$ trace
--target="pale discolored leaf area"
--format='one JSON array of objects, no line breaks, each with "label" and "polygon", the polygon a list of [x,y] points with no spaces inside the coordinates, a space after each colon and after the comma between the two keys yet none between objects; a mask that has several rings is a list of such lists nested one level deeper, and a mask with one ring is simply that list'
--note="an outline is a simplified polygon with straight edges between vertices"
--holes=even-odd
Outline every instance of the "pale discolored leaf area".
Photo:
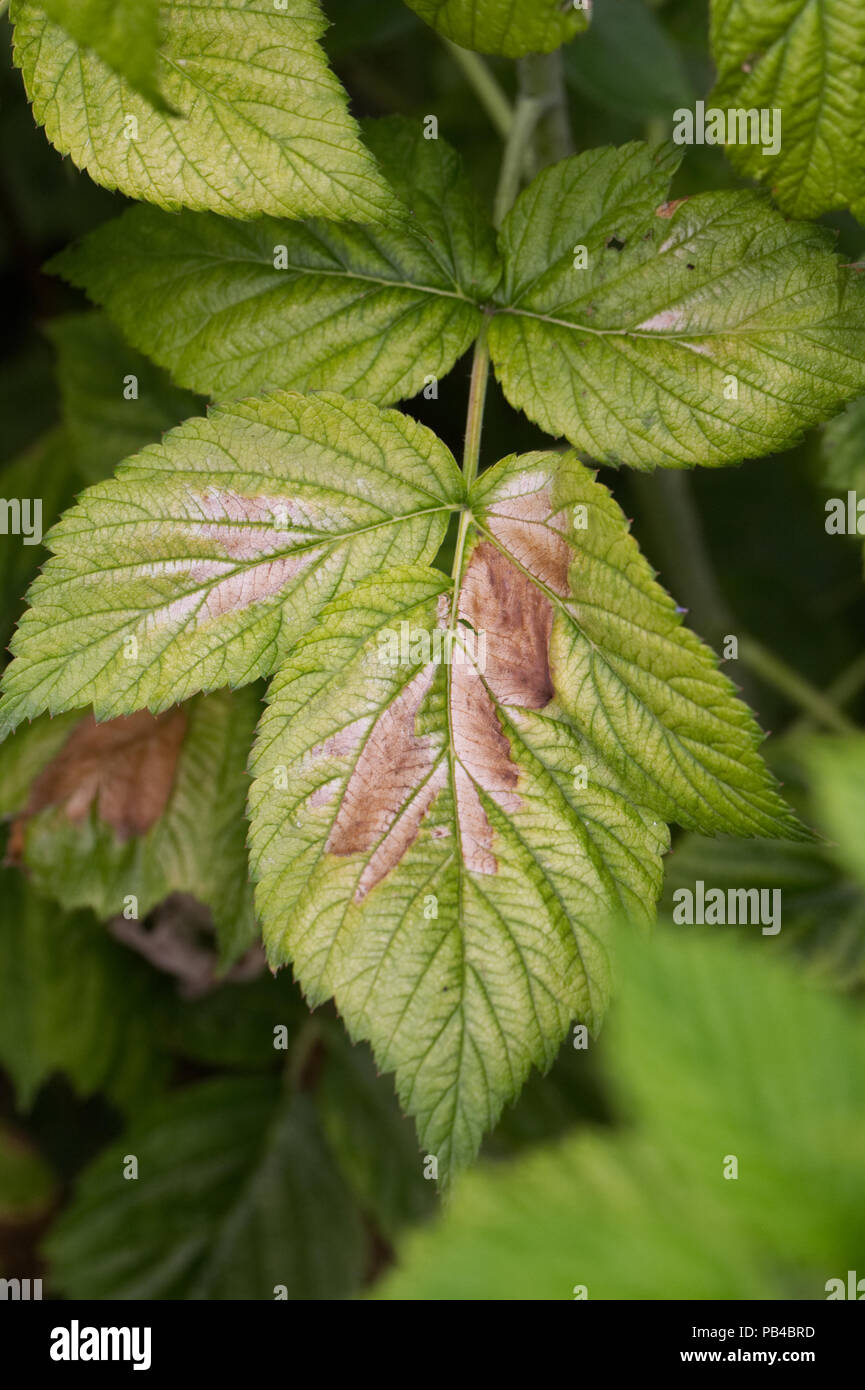
[{"label": "pale discolored leaf area", "polygon": [[515,58],[528,54],[550,52],[586,29],[589,22],[591,0],[578,4],[564,3],[560,0],[430,0],[405,0],[409,7],[442,35],[468,49]]},{"label": "pale discolored leaf area", "polygon": [[53,555],[29,591],[30,606],[11,645],[15,658],[5,672],[5,729],[46,710],[55,713],[92,704],[98,720],[147,708],[157,713],[203,689],[248,683],[271,670],[334,594],[388,564],[433,560],[463,493],[462,479],[451,454],[428,429],[394,412],[383,412],[367,402],[281,393],[213,411],[208,418],[188,421],[118,468],[116,478],[89,488],[46,538]]},{"label": "pale discolored leaf area", "polygon": [[141,205],[100,227],[55,259],[50,266],[106,308],[133,344],[171,372],[176,382],[222,399],[275,388],[334,389],[385,405],[416,394],[429,377],[443,377],[477,336],[482,320],[482,304],[491,297],[501,273],[492,227],[476,199],[457,155],[442,138],[425,140],[421,121],[394,117],[365,124],[366,141],[406,210],[406,220],[377,228],[320,221],[291,222],[268,218],[239,223],[214,214],[186,212],[179,217]]},{"label": "pale discolored leaf area", "polygon": [[253,689],[201,697],[156,716],[144,711],[96,724],[90,715],[73,714],[39,719],[0,746],[0,813],[13,817],[7,858],[25,869],[35,888],[68,908],[89,907],[102,918],[120,917],[135,897],[134,921],[140,922],[172,893],[189,893],[210,909],[217,934],[220,964],[228,967],[259,937],[249,885],[243,814],[248,783],[245,766],[258,712],[258,701]]},{"label": "pale discolored leaf area", "polygon": [[787,221],[752,192],[708,193],[668,202],[668,184],[676,162],[671,151],[634,144],[588,151],[545,169],[519,197],[499,233],[505,269],[488,340],[496,372],[508,399],[551,435],[561,435],[599,461],[642,468],[716,466],[786,448],[865,386],[865,286],[832,255],[833,240],[827,229]]},{"label": "pale discolored leaf area", "polygon": [[288,0],[286,8],[276,9],[271,1],[173,0],[161,8],[163,34],[157,76],[161,93],[174,114],[158,111],[91,49],[79,48],[75,39],[28,4],[13,4],[16,64],[20,67],[35,116],[53,145],[104,186],[173,210],[185,206],[243,218],[265,213],[291,217],[314,216],[374,222],[400,215],[399,207],[368,151],[347,108],[347,96],[329,67],[319,42],[326,23],[315,0]]},{"label": "pale discolored leaf area", "polygon": [[756,753],[760,732],[708,651],[687,629],[640,554],[614,501],[573,455],[532,454],[505,460],[474,484],[455,611],[449,578],[425,567],[395,568],[331,604],[274,678],[253,754],[251,862],[270,963],[289,961],[313,1005],[332,995],[352,1034],[370,1040],[381,1068],[395,1071],[401,1103],[416,1118],[422,1143],[446,1175],[472,1159],[483,1134],[518,1093],[532,1066],[548,1067],[574,1017],[598,1029],[609,992],[608,919],[621,906],[635,921],[649,921],[660,886],[667,819],[711,829],[794,837],[803,834]]}]

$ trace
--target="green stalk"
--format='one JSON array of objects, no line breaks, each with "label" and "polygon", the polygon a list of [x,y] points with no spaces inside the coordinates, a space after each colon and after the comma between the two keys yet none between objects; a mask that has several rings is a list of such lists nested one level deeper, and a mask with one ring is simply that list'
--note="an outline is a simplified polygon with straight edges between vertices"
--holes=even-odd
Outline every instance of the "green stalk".
[{"label": "green stalk", "polygon": [[[865,686],[865,654],[861,654],[837,676],[825,692],[825,697],[836,707],[844,708]],[[813,725],[813,721],[809,715],[802,715],[792,726],[790,732],[798,735],[809,731]]]},{"label": "green stalk", "polygon": [[[521,92],[507,136],[494,204],[494,223],[498,228],[517,195],[531,146],[531,141],[536,123],[544,108],[545,99]],[[490,365],[488,342],[489,317],[485,316],[474,350],[468,403],[462,467],[467,487],[474,481],[479,470],[483,420]],[[471,515],[470,508],[465,508],[461,514],[455,549],[452,575],[455,585],[459,584]]]},{"label": "green stalk", "polygon": [[739,659],[763,682],[779,691],[794,705],[825,727],[839,733],[856,732],[856,725],[836,707],[831,697],[816,688],[756,639],[741,630],[724,597],[708,554],[699,513],[695,505],[687,474],[659,471],[651,475],[634,475],[634,489],[657,540],[675,535],[677,544],[666,568],[669,587],[683,601],[687,600],[691,622],[713,646],[719,645],[727,634],[737,634]]},{"label": "green stalk", "polygon": [[570,121],[561,50],[546,54],[528,56],[519,60],[517,65],[520,96],[542,104],[530,144],[529,171],[530,178],[545,167],[575,153]]},{"label": "green stalk", "polygon": [[512,205],[519,191],[524,174],[529,166],[533,138],[536,126],[548,104],[547,97],[520,92],[505,146],[493,210],[493,224],[498,228]]},{"label": "green stalk", "polygon": [[766,683],[773,686],[793,703],[828,729],[841,734],[854,734],[858,732],[856,724],[839,710],[826,695],[814,687],[783,661],[760,643],[746,634],[739,637],[739,657]]},{"label": "green stalk", "polygon": [[488,66],[479,55],[463,48],[444,37],[443,42],[454,62],[461,70],[497,132],[503,140],[507,139],[512,125],[514,113],[507,96]]}]

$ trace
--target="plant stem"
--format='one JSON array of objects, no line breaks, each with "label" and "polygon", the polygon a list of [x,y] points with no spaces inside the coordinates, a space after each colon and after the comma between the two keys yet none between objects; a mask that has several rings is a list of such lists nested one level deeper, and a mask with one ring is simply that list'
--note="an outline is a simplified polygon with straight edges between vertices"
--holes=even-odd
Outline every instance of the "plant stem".
[{"label": "plant stem", "polygon": [[856,732],[856,726],[836,706],[831,698],[816,688],[756,639],[746,633],[737,632],[738,624],[723,595],[708,554],[700,517],[694,502],[688,477],[682,472],[664,472],[634,475],[633,484],[658,543],[673,534],[679,542],[667,565],[667,580],[674,593],[687,604],[693,625],[715,647],[728,635],[738,635],[738,658],[757,676],[825,727],[841,733]]},{"label": "plant stem", "polygon": [[[489,319],[485,316],[479,335],[475,343],[467,412],[466,429],[462,467],[467,489],[471,485],[478,473],[483,420],[490,363],[487,339]],[[473,516],[467,506],[461,513],[454,555],[452,574],[455,583],[459,583],[462,570],[462,563],[469,525]]]},{"label": "plant stem", "polygon": [[640,502],[641,515],[647,519],[657,551],[666,551],[665,542],[675,535],[677,545],[669,556],[665,553],[665,581],[674,594],[688,607],[691,623],[712,646],[718,645],[726,635],[736,631],[734,618],[721,591],[714,569],[709,561],[701,519],[693,498],[688,477],[680,472],[658,470],[651,474],[635,473],[632,480],[633,489]]},{"label": "plant stem", "polygon": [[490,362],[487,340],[489,318],[485,316],[479,335],[475,343],[468,404],[466,430],[463,458],[463,473],[468,487],[477,475],[479,463],[481,436]]},{"label": "plant stem", "polygon": [[842,734],[858,733],[857,726],[833,704],[830,698],[813,686],[782,660],[756,640],[746,634],[739,637],[739,657],[766,683],[773,686],[825,727]]},{"label": "plant stem", "polygon": [[493,210],[493,223],[498,229],[516,197],[530,156],[534,131],[547,103],[545,98],[520,92],[505,146]]},{"label": "plant stem", "polygon": [[284,1080],[290,1090],[295,1091],[306,1089],[308,1080],[307,1071],[314,1054],[322,1042],[322,1029],[318,1018],[310,1016],[302,1025],[293,1041],[287,1060],[284,1075]]},{"label": "plant stem", "polygon": [[[538,98],[521,93],[506,141],[494,206],[494,223],[498,228],[517,194],[534,127],[543,106]],[[467,488],[475,480],[479,469],[483,420],[490,365],[488,342],[489,316],[485,315],[474,349],[468,404],[462,466]],[[460,581],[463,557],[472,513],[467,506],[461,513],[451,575],[457,585]]]},{"label": "plant stem", "polygon": [[444,38],[444,45],[474,91],[496,130],[503,140],[507,140],[514,117],[513,109],[506,94],[489,67],[478,54],[471,52]]},{"label": "plant stem", "polygon": [[[865,684],[865,654],[858,657],[833,681],[825,692],[825,696],[834,706],[842,708],[860,692]],[[814,720],[808,715],[802,715],[792,726],[790,732],[798,735],[806,732],[812,727]]]},{"label": "plant stem", "polygon": [[566,157],[575,151],[570,122],[561,51],[557,50],[548,54],[527,56],[519,60],[517,66],[520,98],[543,103],[536,123],[530,146],[530,176],[534,176],[539,170]]}]

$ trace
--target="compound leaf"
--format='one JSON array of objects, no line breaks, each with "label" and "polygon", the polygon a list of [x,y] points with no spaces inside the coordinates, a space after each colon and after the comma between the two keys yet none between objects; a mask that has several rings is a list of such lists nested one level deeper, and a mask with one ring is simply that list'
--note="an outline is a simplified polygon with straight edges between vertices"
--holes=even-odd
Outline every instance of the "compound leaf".
[{"label": "compound leaf", "polygon": [[206,212],[170,216],[153,208],[137,207],[101,227],[55,259],[51,266],[105,307],[133,344],[167,369],[182,384],[222,399],[285,386],[299,390],[334,389],[388,404],[417,393],[428,376],[444,376],[477,335],[482,319],[481,303],[491,295],[501,275],[493,232],[454,153],[443,140],[424,140],[420,123],[393,118],[368,124],[368,142],[411,218],[380,229],[322,222],[280,222],[270,218],[239,224]]},{"label": "compound leaf", "polygon": [[754,193],[709,193],[672,203],[664,202],[671,165],[669,153],[631,145],[590,151],[545,169],[521,195],[500,230],[505,272],[489,340],[496,371],[508,399],[550,434],[562,435],[600,461],[643,468],[725,464],[786,447],[865,386],[865,288],[839,266],[826,229],[788,222]]},{"label": "compound leaf", "polygon": [[705,104],[727,110],[780,112],[780,147],[775,154],[763,155],[763,141],[728,144],[727,151],[736,169],[768,184],[779,205],[792,216],[810,218],[832,209],[850,207],[861,222],[865,213],[865,13],[856,0],[711,0],[711,42],[718,73],[718,84]]},{"label": "compound leaf", "polygon": [[383,412],[367,402],[281,393],[213,411],[207,419],[192,419],[120,467],[116,478],[90,487],[47,537],[53,555],[31,588],[28,609],[12,642],[15,659],[6,670],[5,729],[30,716],[93,705],[98,720],[147,708],[157,713],[203,689],[248,683],[273,667],[334,593],[386,564],[431,560],[444,537],[449,513],[461,500],[463,481],[451,454],[426,428],[394,412]]},{"label": "compound leaf", "polygon": [[326,23],[314,0],[287,0],[287,8],[276,10],[271,0],[251,0],[227,6],[220,0],[174,0],[162,8],[164,34],[158,71],[160,89],[175,115],[157,111],[93,51],[80,48],[68,33],[29,6],[15,6],[15,53],[35,115],[53,145],[103,185],[173,210],[185,206],[243,218],[265,213],[291,217],[310,215],[375,222],[399,214],[399,206],[359,137],[342,88],[329,68],[319,42]]},{"label": "compound leaf", "polygon": [[659,890],[667,819],[743,833],[801,835],[757,755],[758,729],[707,650],[687,629],[643,560],[615,503],[573,455],[533,454],[505,460],[476,483],[456,606],[448,577],[422,566],[391,570],[333,602],[274,678],[253,754],[251,862],[269,958],[274,967],[288,961],[313,1005],[332,995],[352,1034],[371,1041],[380,1068],[394,1071],[402,1105],[417,1118],[421,1143],[438,1158],[441,1177],[472,1158],[485,1131],[520,1089],[532,1066],[549,1067],[574,1015],[596,1029],[606,1006],[610,978],[605,926],[614,907],[645,923]]},{"label": "compound leaf", "polygon": [[531,53],[545,53],[557,48],[584,30],[588,24],[591,5],[564,4],[558,0],[477,0],[406,0],[407,4],[426,22],[447,38],[468,49],[515,58]]}]

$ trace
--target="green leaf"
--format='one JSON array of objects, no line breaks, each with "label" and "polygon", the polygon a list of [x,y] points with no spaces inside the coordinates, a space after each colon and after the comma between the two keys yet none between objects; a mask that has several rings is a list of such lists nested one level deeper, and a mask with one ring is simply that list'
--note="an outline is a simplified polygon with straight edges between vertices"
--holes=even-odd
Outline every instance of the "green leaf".
[{"label": "green leaf", "polygon": [[837,487],[845,491],[849,489],[865,496],[865,396],[850,404],[845,411],[826,425],[822,437],[822,455],[825,465],[824,480],[831,486]]},{"label": "green leaf", "polygon": [[4,788],[0,811],[17,815],[11,843],[14,858],[25,866],[36,889],[70,908],[89,907],[103,920],[123,913],[129,894],[137,898],[136,920],[142,920],[172,892],[187,892],[211,908],[225,966],[239,957],[259,937],[248,880],[243,817],[248,784],[245,767],[259,708],[254,690],[225,691],[194,700],[157,718],[144,712],[96,725],[90,717],[41,718],[0,746],[0,775]]},{"label": "green leaf", "polygon": [[422,1146],[438,1158],[440,1177],[471,1159],[482,1137],[536,1066],[549,1067],[574,1016],[597,1029],[610,987],[605,923],[613,906],[646,923],[660,887],[660,856],[668,846],[664,815],[704,827],[793,836],[803,833],[781,801],[756,751],[760,733],[707,649],[687,629],[641,557],[613,500],[573,455],[532,454],[505,460],[475,483],[451,647],[451,581],[437,571],[416,567],[391,570],[332,603],[274,678],[253,754],[251,864],[270,962],[288,961],[313,1006],[332,995],[352,1035],[371,1041],[380,1068],[395,1072],[401,1103],[417,1119]]},{"label": "green leaf", "polygon": [[[837,498],[841,501],[844,520],[848,524],[850,502],[848,491],[856,494],[853,504],[856,521],[856,536],[865,535],[865,522],[859,508],[865,495],[865,398],[859,398],[848,406],[845,412],[828,423],[823,432],[821,443],[821,454],[823,465],[823,483],[834,491],[833,503]],[[832,506],[827,498],[826,505],[828,526],[830,515],[837,516],[837,506]],[[865,543],[863,543],[863,558],[865,558]]]},{"label": "green leaf", "polygon": [[19,8],[45,18],[62,27],[73,41],[84,49],[92,49],[114,73],[127,80],[130,87],[158,107],[164,108],[156,80],[157,57],[160,37],[160,0],[19,0]]},{"label": "green leaf", "polygon": [[450,452],[424,427],[406,417],[331,395],[312,397],[280,393],[213,411],[207,419],[192,419],[120,467],[115,478],[88,489],[47,538],[53,554],[29,592],[30,604],[11,646],[16,658],[7,669],[3,724],[7,730],[33,714],[93,706],[98,720],[147,708],[158,712],[204,688],[245,684],[273,668],[330,597],[386,564],[432,560],[444,536],[449,515],[462,498],[463,481]]},{"label": "green leaf", "polygon": [[413,1126],[400,1111],[390,1080],[377,1075],[371,1054],[365,1046],[351,1046],[341,1026],[328,1022],[324,1033],[326,1060],[316,1099],[321,1122],[333,1152],[364,1211],[373,1215],[384,1237],[394,1239],[401,1227],[426,1217],[435,1207],[435,1183],[423,1176],[423,1163]]},{"label": "green leaf", "polygon": [[[212,1081],[171,1094],[136,1117],[133,1127],[85,1171],[74,1199],[50,1235],[46,1248],[54,1284],[68,1297],[83,1299],[273,1299],[281,1285],[290,1299],[336,1299],[354,1292],[363,1271],[364,1235],[359,1213],[325,1145],[308,1096],[281,1097],[275,1080],[255,1078]],[[124,1180],[125,1154],[138,1157],[138,1180]]]},{"label": "green leaf", "polygon": [[[407,1239],[400,1268],[378,1289],[381,1298],[467,1300],[573,1299],[582,1285],[589,1299],[825,1299],[827,1278],[854,1268],[865,1236],[861,1199],[861,1170],[865,1149],[865,1038],[861,1018],[826,995],[806,988],[791,969],[716,941],[686,940],[664,933],[648,948],[630,942],[623,961],[622,996],[605,1039],[607,1067],[627,1109],[627,1129],[578,1133],[517,1163],[480,1168],[462,1180],[440,1223]],[[738,1180],[724,1181],[724,1166],[730,1154],[738,1157]]]},{"label": "green leaf", "polygon": [[[664,203],[671,166],[670,152],[631,145],[590,151],[545,169],[520,196],[499,234],[506,269],[488,339],[496,371],[508,399],[551,435],[562,435],[600,461],[642,468],[724,464],[784,448],[865,386],[865,286],[838,266],[827,229],[788,222],[749,192],[708,193],[674,203]],[[586,247],[587,268],[575,268],[575,247]]]},{"label": "green leaf", "polygon": [[795,217],[815,217],[827,210],[850,207],[861,222],[865,213],[865,13],[857,0],[725,0],[711,0],[711,42],[719,79],[705,105],[727,109],[780,111],[781,149],[774,155],[763,155],[763,142],[729,144],[726,149],[736,169],[767,183],[782,208]]},{"label": "green leaf", "polygon": [[[745,841],[724,837],[710,839],[691,834],[680,838],[667,862],[662,907],[670,915],[676,904],[674,894],[683,887],[693,894],[697,880],[702,880],[706,890],[719,889],[724,893],[742,888],[781,892],[781,933],[770,938],[778,950],[795,950],[800,967],[813,978],[836,988],[859,991],[865,983],[865,897],[854,881],[842,871],[831,849],[823,844],[790,843],[759,839]],[[768,941],[754,925],[729,923],[724,930],[748,941],[760,950]],[[695,926],[689,930],[714,934],[716,928]]]},{"label": "green leaf", "polygon": [[861,885],[865,885],[865,847],[862,840],[862,831],[865,824],[865,735],[840,739],[816,739],[804,754],[812,775],[815,803],[820,821],[834,844],[837,858]]},{"label": "green leaf", "polygon": [[405,0],[410,8],[442,35],[468,49],[515,58],[531,53],[547,53],[561,46],[588,27],[590,5],[563,5],[560,0],[511,0],[506,4],[499,0]]},{"label": "green leaf", "polygon": [[168,430],[203,408],[203,402],[190,392],[175,388],[166,375],[139,353],[131,349],[104,314],[92,312],[55,317],[45,328],[57,353],[57,372],[61,395],[64,424],[74,462],[83,479],[92,483],[108,476],[117,463],[159,438]]},{"label": "green leaf", "polygon": [[266,973],[251,981],[226,981],[210,992],[197,998],[178,999],[169,1024],[166,1042],[173,1053],[217,1067],[237,1067],[245,1070],[272,1071],[281,1062],[285,1065],[285,1050],[277,1047],[277,1028],[286,1028],[286,1041],[290,1041],[309,1018],[309,1012],[290,977],[284,973],[276,977]]},{"label": "green leaf", "polygon": [[163,366],[182,384],[222,399],[285,386],[300,390],[335,389],[387,404],[418,393],[428,376],[443,377],[475,339],[482,321],[481,303],[492,295],[501,274],[493,234],[455,154],[443,140],[424,140],[420,122],[394,118],[368,124],[369,145],[412,219],[379,229],[312,221],[304,224],[261,219],[253,223],[232,222],[211,214],[169,215],[141,206],[102,226],[54,260],[51,266],[105,307],[134,344]]},{"label": "green leaf", "polygon": [[609,0],[595,7],[590,30],[582,40],[565,48],[563,59],[568,83],[578,94],[617,116],[645,120],[653,116],[668,117],[672,109],[693,103],[696,93],[676,45],[645,0]]},{"label": "green leaf", "polygon": [[166,1072],[157,1047],[163,985],[154,972],[111,939],[88,913],[65,914],[30,890],[17,870],[0,871],[4,908],[0,920],[0,1063],[13,1080],[21,1106],[29,1107],[42,1083],[56,1072],[63,1072],[84,1097],[100,1090],[124,1107],[136,1104],[157,1089]]},{"label": "green leaf", "polygon": [[276,11],[271,0],[254,0],[228,7],[220,0],[174,0],[163,8],[164,30],[158,73],[160,91],[177,116],[158,112],[94,52],[82,49],[63,30],[28,7],[15,6],[15,53],[35,115],[52,144],[105,186],[170,209],[185,206],[243,218],[263,213],[292,217],[309,215],[374,222],[399,214],[398,205],[361,141],[342,88],[329,69],[319,43],[326,24],[314,0],[288,0],[288,9]]},{"label": "green leaf", "polygon": [[[4,1123],[0,1123],[0,1225],[7,1227],[44,1221],[57,1197],[57,1180],[43,1157],[19,1131]],[[0,1275],[12,1276],[15,1272],[0,1258]]]}]

